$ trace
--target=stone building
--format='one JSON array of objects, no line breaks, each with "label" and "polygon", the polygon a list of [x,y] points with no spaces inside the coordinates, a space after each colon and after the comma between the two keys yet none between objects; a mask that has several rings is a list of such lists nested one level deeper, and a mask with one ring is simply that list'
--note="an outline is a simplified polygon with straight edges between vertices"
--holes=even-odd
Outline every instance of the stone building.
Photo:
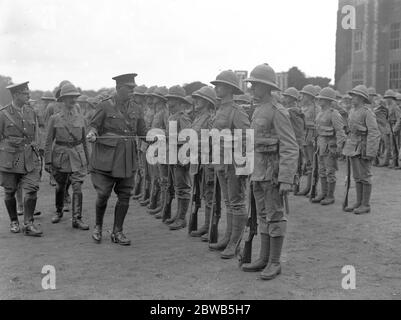
[{"label": "stone building", "polygon": [[[376,88],[377,92],[382,93],[389,88],[398,90],[401,93],[401,0],[339,0],[339,6],[337,14],[336,62],[335,78],[336,88],[342,92],[346,92],[356,85],[363,83]],[[350,29],[344,28],[343,22],[347,14],[342,12],[343,8],[348,5],[355,7],[356,22],[355,29]]]}]

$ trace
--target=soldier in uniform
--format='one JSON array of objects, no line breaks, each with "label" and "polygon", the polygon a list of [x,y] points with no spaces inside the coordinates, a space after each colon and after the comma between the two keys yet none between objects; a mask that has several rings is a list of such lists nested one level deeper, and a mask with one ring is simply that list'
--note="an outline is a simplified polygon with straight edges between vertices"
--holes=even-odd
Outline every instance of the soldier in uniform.
[{"label": "soldier in uniform", "polygon": [[[378,126],[381,136],[381,143],[380,141],[381,148],[379,148],[378,154],[376,158],[377,159],[376,163],[377,167],[388,167],[392,152],[391,147],[391,132],[389,120],[389,113],[388,109],[384,100],[376,101],[376,107],[373,112],[375,113]],[[382,163],[379,163],[379,157],[384,154],[384,159]]]},{"label": "soldier in uniform", "polygon": [[60,95],[57,101],[62,103],[63,107],[60,112],[50,117],[45,148],[45,157],[46,171],[53,174],[57,184],[55,191],[55,201],[56,211],[52,219],[52,223],[58,223],[63,216],[64,200],[64,194],[66,190],[67,181],[70,179],[72,183],[72,227],[77,229],[88,230],[89,226],[82,221],[82,202],[83,200],[82,187],[87,172],[88,158],[88,151],[86,147],[86,126],[84,118],[79,114],[75,107],[77,97],[81,95],[72,84],[66,84],[61,89]]},{"label": "soldier in uniform", "polygon": [[[211,215],[213,195],[214,179],[214,167],[210,164],[201,164],[201,157],[199,156],[199,164],[191,164],[191,171],[192,175],[199,175],[201,188],[201,193],[205,201],[205,220],[203,225],[197,230],[190,233],[190,237],[200,237],[209,238],[208,234]],[[195,131],[197,132],[199,142],[201,142],[201,129],[211,130],[212,124],[215,111],[216,95],[214,89],[208,86],[204,86],[192,94],[195,102],[195,119],[191,127]],[[200,146],[198,151],[201,151]],[[195,180],[195,176],[193,180]]]},{"label": "soldier in uniform", "polygon": [[[169,210],[171,210],[171,204],[173,191],[170,190],[168,195],[168,181],[169,177],[168,164],[157,163],[159,164],[151,165],[150,166],[152,170],[152,176],[151,197],[152,201],[157,208],[149,209],[148,213],[152,215],[157,219],[161,219],[163,215],[163,210],[166,209],[166,198],[169,205]],[[153,104],[156,112],[153,118],[151,128],[156,128],[162,130],[166,133],[168,122],[168,110],[166,105],[167,101],[166,95],[168,94],[168,89],[164,86],[155,88],[151,95]],[[160,199],[161,208],[156,205],[159,196]]]},{"label": "soldier in uniform", "polygon": [[315,98],[317,94],[316,88],[312,85],[307,85],[300,91],[301,95],[301,102],[300,100],[301,108],[305,116],[305,124],[306,126],[304,142],[303,153],[306,163],[305,162],[305,167],[307,178],[307,183],[304,189],[295,195],[304,196],[309,194],[311,187],[312,177],[312,173],[313,155],[315,151],[315,139],[317,135],[316,130],[316,117],[320,111],[320,107],[315,103]]},{"label": "soldier in uniform", "polygon": [[[236,245],[240,238],[245,227],[247,219],[247,214],[245,206],[245,192],[247,176],[241,175],[237,175],[235,163],[229,164],[224,164],[224,146],[221,142],[220,155],[220,163],[215,166],[216,174],[221,188],[222,198],[224,199],[226,210],[226,231],[224,237],[214,244],[209,244],[209,250],[221,251],[221,258],[226,259],[234,258]],[[249,118],[247,113],[233,101],[233,96],[243,94],[239,83],[239,79],[233,71],[229,70],[220,73],[215,80],[210,82],[215,86],[216,95],[221,99],[213,124],[213,128],[220,130],[227,129],[231,130],[240,129],[245,133],[245,129],[249,129],[250,123]],[[247,140],[243,137],[243,144]]]},{"label": "soldier in uniform", "polygon": [[319,154],[319,175],[321,183],[321,192],[316,198],[312,199],[312,203],[319,203],[322,205],[329,205],[334,203],[335,201],[334,195],[336,183],[336,177],[335,173],[338,169],[337,159],[339,155],[341,155],[346,136],[344,130],[344,124],[343,119],[338,111],[332,106],[337,103],[336,96],[336,92],[328,86],[327,88],[322,89],[317,97],[322,111],[318,114],[316,122],[317,124],[318,144],[317,146]]},{"label": "soldier in uniform", "polygon": [[24,218],[23,231],[26,236],[41,236],[42,232],[34,223],[34,214],[37,201],[37,193],[39,189],[40,174],[41,168],[41,161],[38,147],[39,133],[37,117],[33,109],[28,105],[29,101],[29,94],[28,81],[20,84],[11,85],[7,87],[12,95],[12,104],[2,108],[0,112],[0,184],[4,189],[5,195],[4,199],[6,208],[11,221],[10,231],[14,233],[20,233],[20,228],[17,213],[17,204],[15,196],[19,184],[21,184],[24,191]]},{"label": "soldier in uniform", "polygon": [[395,168],[396,166],[397,155],[395,151],[397,149],[399,149],[400,143],[401,116],[401,110],[396,101],[396,93],[392,90],[387,90],[385,93],[384,97],[383,97],[386,103],[389,113],[389,124],[395,137],[396,144],[395,146],[392,137],[390,140],[391,144],[392,158],[392,163],[387,167],[391,168]]},{"label": "soldier in uniform", "polygon": [[243,265],[242,270],[249,272],[255,272],[263,270],[260,276],[262,280],[271,280],[281,273],[280,257],[287,226],[287,218],[284,212],[282,194],[291,191],[298,162],[299,149],[287,110],[281,105],[274,101],[271,94],[272,90],[280,90],[277,85],[275,72],[267,63],[255,67],[246,81],[252,83],[251,92],[260,103],[254,113],[251,126],[254,130],[255,140],[254,170],[251,176],[259,224],[259,230],[261,237],[261,246],[259,259],[252,263]]},{"label": "soldier in uniform", "polygon": [[102,238],[103,219],[109,197],[113,189],[118,198],[114,212],[114,224],[111,236],[112,242],[122,245],[131,245],[130,240],[123,234],[123,225],[129,206],[129,202],[134,184],[134,175],[137,168],[135,139],[137,135],[146,137],[146,130],[142,111],[134,104],[130,103],[130,95],[134,87],[136,74],[124,74],[113,78],[116,82],[116,94],[102,102],[97,109],[90,124],[90,130],[87,136],[88,141],[94,143],[90,164],[92,182],[97,193],[96,208],[96,224],[92,237],[98,244]]},{"label": "soldier in uniform", "polygon": [[[177,164],[169,164],[170,175],[172,179],[167,182],[171,185],[166,189],[174,189],[178,204],[176,214],[172,218],[167,220],[166,222],[169,226],[169,230],[178,230],[186,227],[186,213],[187,213],[191,196],[191,182],[189,172],[189,164],[185,164],[181,163],[178,154],[180,147],[184,142],[177,140]],[[168,93],[165,97],[167,98],[167,103],[170,115],[168,118],[169,125],[176,122],[177,132],[178,133],[184,129],[191,127],[191,120],[185,111],[185,108],[188,103],[186,99],[185,90],[180,86],[177,85],[169,88]],[[166,136],[170,137],[170,132],[169,130],[170,126],[167,126],[166,131]]]},{"label": "soldier in uniform", "polygon": [[348,93],[352,96],[352,103],[355,110],[350,114],[349,123],[350,132],[348,136],[343,150],[343,154],[351,158],[352,170],[356,188],[356,203],[352,206],[345,208],[345,212],[352,212],[356,214],[370,213],[370,199],[372,188],[372,180],[371,165],[373,160],[376,156],[378,150],[380,139],[380,134],[374,113],[365,105],[370,103],[367,88],[363,85],[358,85]]},{"label": "soldier in uniform", "polygon": [[298,104],[299,98],[299,93],[297,89],[293,87],[287,89],[282,93],[283,99],[283,103],[284,107],[288,110],[290,118],[291,123],[296,137],[297,142],[301,151],[302,151],[303,147],[303,143],[305,134],[305,118],[303,113],[301,109]]},{"label": "soldier in uniform", "polygon": [[[142,180],[141,193],[132,197],[137,200],[144,205],[149,204],[150,200],[150,188],[153,183],[154,175],[154,171],[152,166],[148,164],[146,158],[146,154],[149,144],[144,140],[142,140],[141,148],[142,150],[142,161],[144,164],[144,176]],[[155,108],[153,104],[153,98],[151,94],[156,88],[156,86],[152,86],[145,91],[144,95],[145,103],[146,107],[144,115],[144,119],[147,131],[151,128],[153,120],[155,113]]]},{"label": "soldier in uniform", "polygon": [[250,120],[251,120],[254,110],[255,109],[253,104],[252,103],[252,97],[248,94],[245,94],[241,95],[235,95],[234,98],[234,103],[238,104],[240,106],[246,111],[248,115]]},{"label": "soldier in uniform", "polygon": [[[134,189],[133,192],[133,196],[137,196],[141,194],[141,190],[142,182],[144,175],[143,151],[142,146],[143,139],[138,138],[136,142],[137,143],[138,157],[138,164],[139,168],[136,172]],[[143,112],[145,112],[145,93],[148,87],[141,85],[143,86],[138,86],[134,88],[133,96],[132,98],[134,101]]]}]

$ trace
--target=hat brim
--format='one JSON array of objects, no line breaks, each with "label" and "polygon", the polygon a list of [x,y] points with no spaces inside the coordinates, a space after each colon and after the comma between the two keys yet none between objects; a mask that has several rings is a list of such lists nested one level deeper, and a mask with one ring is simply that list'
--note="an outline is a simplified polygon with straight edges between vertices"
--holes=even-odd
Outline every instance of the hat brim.
[{"label": "hat brim", "polygon": [[281,93],[283,97],[284,96],[294,98],[294,99],[299,100],[299,97],[294,96],[290,94],[285,93]]},{"label": "hat brim", "polygon": [[150,93],[152,94],[148,94],[150,95],[148,96],[155,97],[159,98],[165,101],[167,101],[167,97],[165,96],[160,95],[155,93]]},{"label": "hat brim", "polygon": [[394,96],[384,96],[383,99],[392,99],[396,100],[398,99]]},{"label": "hat brim", "polygon": [[211,103],[212,103],[213,107],[214,106],[216,105],[216,101],[214,101],[210,98],[204,95],[202,95],[198,93],[194,93],[193,92],[192,97],[196,97],[201,98]]},{"label": "hat brim", "polygon": [[186,103],[188,103],[188,100],[184,99],[186,98],[181,96],[169,94],[165,96],[168,99],[178,99]]},{"label": "hat brim", "polygon": [[44,97],[42,97],[41,100],[46,101],[56,101],[56,98]]},{"label": "hat brim", "polygon": [[281,91],[281,89],[275,83],[268,81],[258,79],[254,78],[248,78],[244,80],[245,82],[256,83],[261,83],[267,85],[272,88],[276,90],[274,91]]},{"label": "hat brim", "polygon": [[323,96],[318,95],[317,97],[316,95],[316,99],[320,99],[327,100],[334,102],[338,102],[337,101],[336,99]]},{"label": "hat brim", "polygon": [[237,86],[229,82],[221,80],[216,80],[209,82],[214,85],[223,84],[228,85],[236,90],[234,92],[235,95],[244,94],[243,90]]},{"label": "hat brim", "polygon": [[304,94],[314,98],[316,98],[316,95],[313,94],[309,92],[305,91],[302,91],[301,89],[300,94]]},{"label": "hat brim", "polygon": [[370,104],[371,103],[369,99],[361,93],[353,91],[349,91],[348,94],[352,97],[353,95],[358,96],[363,98],[367,104]]},{"label": "hat brim", "polygon": [[65,97],[78,97],[82,94],[76,93],[68,93],[70,94],[65,94],[61,96],[60,95],[57,99],[57,102],[59,102]]}]

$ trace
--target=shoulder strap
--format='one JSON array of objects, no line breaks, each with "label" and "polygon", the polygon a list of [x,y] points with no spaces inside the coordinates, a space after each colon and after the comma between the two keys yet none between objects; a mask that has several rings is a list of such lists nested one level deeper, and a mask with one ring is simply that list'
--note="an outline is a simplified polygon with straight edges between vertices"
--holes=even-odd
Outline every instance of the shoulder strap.
[{"label": "shoulder strap", "polygon": [[71,137],[74,141],[75,143],[79,142],[79,141],[72,133],[68,127],[69,126],[64,125],[64,129],[65,128],[67,132]]},{"label": "shoulder strap", "polygon": [[14,120],[13,120],[6,107],[0,110],[3,112],[3,113],[7,118],[15,127],[24,137],[29,138],[28,136],[22,128],[18,126]]}]

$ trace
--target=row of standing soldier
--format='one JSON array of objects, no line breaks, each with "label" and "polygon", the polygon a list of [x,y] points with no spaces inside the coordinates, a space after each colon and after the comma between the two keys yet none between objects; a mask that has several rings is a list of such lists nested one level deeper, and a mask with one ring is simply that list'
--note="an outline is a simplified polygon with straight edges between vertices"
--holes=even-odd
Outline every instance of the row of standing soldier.
[{"label": "row of standing soldier", "polygon": [[[330,87],[317,91],[315,86],[307,85],[301,92],[300,108],[298,93],[294,88],[287,89],[282,95],[286,109],[277,101],[281,99],[274,92],[278,90],[275,73],[268,64],[256,66],[248,79],[255,104],[246,109],[236,103],[248,100],[243,94],[234,71],[223,71],[212,83],[216,88],[204,87],[191,94],[195,104],[194,119],[185,111],[191,109],[191,101],[182,87],[136,87],[134,73],[116,77],[116,94],[103,99],[91,117],[87,136],[86,125],[75,111],[74,106],[79,93],[71,83],[62,83],[58,97],[63,109],[49,118],[44,157],[45,167],[56,179],[56,213],[51,222],[57,222],[62,218],[67,181],[71,181],[73,191],[72,212],[74,228],[86,230],[90,228],[82,220],[82,195],[81,186],[89,163],[92,181],[97,194],[96,207],[96,223],[92,237],[98,243],[102,241],[103,218],[112,189],[118,196],[111,241],[123,245],[131,244],[123,232],[123,223],[128,210],[131,193],[144,206],[148,205],[148,212],[169,225],[170,231],[187,227],[186,216],[193,199],[195,212],[199,209],[201,197],[205,198],[205,223],[198,229],[191,211],[190,235],[210,242],[209,249],[221,252],[221,258],[230,259],[236,255],[248,220],[249,203],[254,202],[258,218],[261,243],[260,257],[255,262],[242,264],[243,271],[262,271],[261,279],[272,279],[281,272],[280,257],[287,226],[286,195],[292,188],[293,183],[301,178],[299,167],[305,167],[307,178],[306,189],[295,194],[308,195],[312,185],[312,167],[319,168],[321,193],[311,200],[316,203],[329,204],[334,203],[335,177],[338,156],[342,153],[351,159],[357,190],[357,204],[345,210],[357,213],[368,212],[371,187],[370,164],[376,155],[380,138],[375,115],[365,104],[370,103],[368,91],[364,86],[358,86],[349,92],[353,107],[347,118],[337,110],[337,94]],[[168,134],[169,122],[176,122],[179,130],[191,127],[197,132],[203,129],[254,129],[255,138],[254,171],[249,177],[236,174],[236,164],[204,165],[163,164],[151,165],[146,161],[146,153],[149,143],[144,138],[149,128],[160,128]],[[26,235],[40,236],[42,232],[33,223],[40,171],[39,154],[31,167],[26,160],[22,170],[14,170],[15,154],[8,151],[14,136],[20,138],[13,152],[36,150],[35,130],[6,130],[10,126],[7,111],[23,110],[19,120],[30,119],[26,100],[29,95],[27,83],[10,87],[13,97],[13,104],[6,107],[0,115],[1,155],[8,167],[1,167],[1,183],[6,192],[6,206],[10,216],[12,232],[19,232],[18,219],[14,209],[15,191],[21,179],[26,195],[24,210],[24,231]],[[221,190],[226,210],[226,228],[224,236],[218,241],[211,231],[219,207],[217,190]],[[175,196],[178,202],[176,214],[171,218],[171,203]],[[93,150],[89,153],[87,141],[93,143]]]}]

